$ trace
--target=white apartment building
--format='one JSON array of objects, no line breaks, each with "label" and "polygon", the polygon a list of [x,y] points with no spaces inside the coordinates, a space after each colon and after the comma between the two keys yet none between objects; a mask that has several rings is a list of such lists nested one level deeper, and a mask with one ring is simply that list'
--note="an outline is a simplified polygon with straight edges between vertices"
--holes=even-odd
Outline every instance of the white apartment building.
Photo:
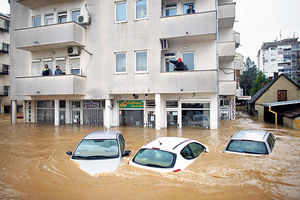
[{"label": "white apartment building", "polygon": [[9,113],[10,111],[10,101],[9,94],[10,88],[9,83],[10,85],[9,72],[9,65],[10,61],[9,56],[9,44],[10,40],[9,33],[9,28],[10,16],[2,13],[0,13],[0,113]]},{"label": "white apartment building", "polygon": [[[239,42],[239,35],[232,32],[235,18],[235,5],[232,1],[198,0],[190,1],[182,0],[117,0],[109,1],[87,0],[50,0],[44,1],[22,0],[11,0],[11,26],[14,31],[11,32],[11,80],[12,122],[15,123],[16,107],[17,102],[23,102],[25,122],[62,124],[103,125],[108,128],[112,126],[139,126],[160,128],[175,127],[181,128],[187,126],[217,129],[219,125],[220,101],[223,112],[228,112],[228,119],[234,119],[236,84],[234,80],[234,62],[235,50]],[[188,70],[184,71],[174,71],[174,65],[168,62],[167,59],[173,60],[182,58]],[[46,63],[52,71],[52,76],[42,76],[42,71]],[[62,70],[64,75],[54,75],[55,68],[58,64]],[[195,10],[195,14],[185,14],[191,3]]]}]

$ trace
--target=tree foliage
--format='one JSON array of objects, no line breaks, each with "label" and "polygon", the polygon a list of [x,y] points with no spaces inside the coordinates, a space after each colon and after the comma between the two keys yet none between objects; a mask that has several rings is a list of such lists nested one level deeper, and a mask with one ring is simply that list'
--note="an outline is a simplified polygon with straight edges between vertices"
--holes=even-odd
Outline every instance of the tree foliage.
[{"label": "tree foliage", "polygon": [[259,70],[258,76],[257,76],[255,81],[252,84],[252,89],[251,87],[249,94],[250,92],[251,97],[252,96],[262,88],[268,81],[268,80],[264,73],[260,71]]},{"label": "tree foliage", "polygon": [[257,76],[258,72],[257,68],[254,62],[248,57],[247,56],[246,62],[244,64],[245,68],[243,74],[240,78],[240,85],[244,92],[244,95],[248,96],[249,94],[250,96],[250,91],[252,87],[253,82],[255,81]]}]

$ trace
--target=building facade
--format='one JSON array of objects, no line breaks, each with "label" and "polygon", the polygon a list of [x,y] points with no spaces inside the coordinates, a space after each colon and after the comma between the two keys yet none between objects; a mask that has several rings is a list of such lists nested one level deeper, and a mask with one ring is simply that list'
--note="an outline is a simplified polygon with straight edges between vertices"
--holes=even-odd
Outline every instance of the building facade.
[{"label": "building facade", "polygon": [[300,82],[300,41],[298,41],[298,38],[292,38],[288,39],[284,39],[279,41],[269,42],[264,43],[258,53],[258,69],[264,73],[268,77],[272,77],[275,72],[279,73],[279,74],[283,73],[287,75],[297,82]]},{"label": "building facade", "polygon": [[[14,30],[11,34],[11,63],[12,67],[11,86],[12,107],[14,111],[18,101],[24,102],[24,121],[29,122],[63,124],[118,126],[137,126],[154,127],[158,129],[175,126],[180,128],[187,126],[217,129],[219,125],[219,98],[227,102],[221,106],[228,108],[230,119],[234,119],[234,98],[236,90],[233,71],[234,67],[233,63],[238,37],[232,30],[235,17],[235,5],[232,1],[198,0],[193,1],[145,0],[110,1],[84,0],[52,0],[36,2],[29,0],[12,0],[11,5],[11,25]],[[186,71],[174,71],[174,65],[167,60],[176,60],[181,57],[186,67]],[[43,67],[47,64],[52,71],[52,76],[42,76]],[[55,75],[54,71],[58,64],[64,75]],[[196,12],[188,15],[187,10],[191,4]],[[219,71],[219,62],[222,69],[224,73]],[[15,119],[13,111],[13,123]]]},{"label": "building facade", "polygon": [[10,64],[9,53],[10,45],[9,47],[10,41],[9,31],[10,23],[10,16],[2,13],[0,13],[0,113],[9,113],[10,111],[10,101],[9,94],[10,88],[9,83],[10,85],[9,72],[9,66]]}]

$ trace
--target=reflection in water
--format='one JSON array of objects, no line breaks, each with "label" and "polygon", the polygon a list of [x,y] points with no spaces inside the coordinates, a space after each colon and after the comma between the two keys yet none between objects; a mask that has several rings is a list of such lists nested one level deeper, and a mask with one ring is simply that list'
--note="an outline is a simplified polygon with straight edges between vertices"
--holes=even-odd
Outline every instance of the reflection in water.
[{"label": "reflection in water", "polygon": [[[233,121],[222,121],[220,130],[206,130],[191,128],[179,130],[175,128],[160,131],[135,127],[119,127],[111,129],[121,131],[127,142],[127,149],[133,150],[131,156],[125,158],[115,172],[101,174],[96,177],[91,176],[83,172],[64,152],[73,151],[80,140],[89,132],[103,129],[99,127],[86,127],[66,126],[56,127],[48,125],[25,124],[21,122],[16,125],[10,125],[9,116],[2,115],[0,121],[0,145],[1,149],[0,172],[0,199],[7,199],[142,199],[300,199],[300,131],[280,127],[276,130],[273,125],[256,121],[243,115]],[[210,151],[208,154],[201,154],[197,160],[182,172],[176,173],[158,173],[129,166],[128,162],[142,145],[162,136],[180,136],[198,140],[207,146]],[[256,157],[222,153],[230,137],[237,129],[256,129],[271,130],[277,139],[274,150],[271,155]]]}]

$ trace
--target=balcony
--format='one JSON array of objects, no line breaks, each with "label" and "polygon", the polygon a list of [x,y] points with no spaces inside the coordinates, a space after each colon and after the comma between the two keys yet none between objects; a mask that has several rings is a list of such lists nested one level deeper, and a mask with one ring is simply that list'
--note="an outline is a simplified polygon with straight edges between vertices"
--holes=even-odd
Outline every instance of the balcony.
[{"label": "balcony", "polygon": [[19,29],[15,30],[16,37],[16,46],[17,48],[29,51],[37,51],[53,49],[65,47],[70,46],[84,46],[85,38],[85,28],[75,22],[66,22],[66,23],[47,25],[46,26],[34,27]]},{"label": "balcony", "polygon": [[236,95],[236,82],[234,81],[220,81],[219,84],[219,94],[222,95]]},{"label": "balcony", "polygon": [[206,92],[217,93],[217,70],[196,70],[194,71],[187,71],[165,72],[161,72],[159,75],[155,74],[142,74],[138,75],[128,76],[115,75],[111,82],[111,94],[115,94],[142,93],[146,94],[151,93],[187,93],[202,92]]},{"label": "balcony", "polygon": [[59,76],[42,76],[20,77],[16,77],[16,95],[29,96],[35,96],[56,95],[84,95],[85,93],[84,89],[86,77],[77,75],[61,75]]},{"label": "balcony", "polygon": [[164,39],[195,36],[213,36],[215,39],[216,31],[216,12],[214,11],[210,11],[206,12],[203,12],[194,14],[186,15],[180,15],[165,17],[161,17],[160,22],[160,29],[159,35],[160,39]]},{"label": "balcony", "polygon": [[240,33],[236,32],[234,32],[234,36],[235,46],[237,49],[240,45]]},{"label": "balcony", "polygon": [[17,0],[15,1],[27,7],[32,9],[40,7],[48,6],[49,5],[62,3],[67,2],[71,2],[74,0],[37,0],[39,1],[35,0]]},{"label": "balcony", "polygon": [[0,65],[0,76],[1,74],[4,75],[8,75],[9,73],[9,65],[1,64]]},{"label": "balcony", "polygon": [[219,43],[219,58],[220,62],[224,62],[224,61],[226,62],[233,61],[235,56],[235,42],[222,42],[224,43]]},{"label": "balcony", "polygon": [[218,7],[218,16],[219,28],[233,27],[235,19],[235,9],[236,3],[223,3],[225,4],[220,4]]}]

